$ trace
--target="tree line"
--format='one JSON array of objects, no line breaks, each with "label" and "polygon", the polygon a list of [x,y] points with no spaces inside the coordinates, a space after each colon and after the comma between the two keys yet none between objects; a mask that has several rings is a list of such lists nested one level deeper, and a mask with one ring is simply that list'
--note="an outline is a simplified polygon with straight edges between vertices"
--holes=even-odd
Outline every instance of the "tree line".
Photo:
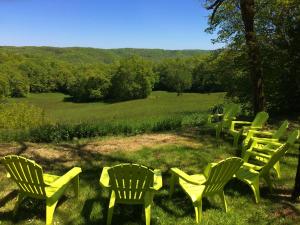
[{"label": "tree line", "polygon": [[137,55],[126,57],[120,60],[116,60],[112,63],[72,63],[52,58],[28,57],[14,53],[0,53],[0,83],[1,89],[0,96],[5,97],[26,97],[27,93],[60,92],[71,95],[73,101],[95,101],[110,100],[119,101],[142,98],[146,98],[150,94],[152,90],[160,90],[173,91],[180,94],[186,91],[201,92],[207,92],[224,91],[219,79],[210,68],[210,64],[206,64],[212,60],[212,55],[200,55],[189,57],[164,58],[159,61],[149,60]]}]

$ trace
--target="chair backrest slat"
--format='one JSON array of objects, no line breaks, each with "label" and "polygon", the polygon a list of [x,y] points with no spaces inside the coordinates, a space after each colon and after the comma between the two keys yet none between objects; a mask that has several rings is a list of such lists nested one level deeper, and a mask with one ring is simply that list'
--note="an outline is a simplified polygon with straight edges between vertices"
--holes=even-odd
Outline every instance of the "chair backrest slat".
[{"label": "chair backrest slat", "polygon": [[266,122],[268,120],[269,116],[267,112],[258,112],[256,116],[251,124],[251,127],[259,128],[263,127],[263,126]]},{"label": "chair backrest slat", "polygon": [[278,139],[282,138],[283,134],[284,136],[286,132],[289,125],[289,123],[286,119],[281,125],[276,132],[275,131],[272,137],[272,138],[277,139]]},{"label": "chair backrest slat", "polygon": [[21,191],[30,196],[46,197],[45,188],[45,184],[43,178],[43,171],[41,167],[33,161],[20,156],[12,155],[8,156],[3,157],[1,161],[2,161],[12,178],[17,184]]},{"label": "chair backrest slat", "polygon": [[290,145],[294,145],[294,143],[295,143],[298,138],[299,140],[300,132],[299,130],[295,130],[289,134],[288,137],[286,144],[287,143]]},{"label": "chair backrest slat", "polygon": [[224,112],[223,120],[232,120],[233,117],[237,116],[238,112],[239,114],[240,109],[239,105],[232,103],[230,104],[226,106],[225,105]]},{"label": "chair backrest slat", "polygon": [[275,152],[271,157],[270,159],[266,161],[265,165],[262,167],[261,172],[262,174],[269,173],[269,172],[274,165],[283,157],[288,150],[290,145],[286,143],[278,147]]},{"label": "chair backrest slat", "polygon": [[222,190],[226,184],[233,176],[243,163],[243,159],[235,157],[231,157],[221,161],[215,165],[211,167],[208,173],[207,174],[207,180],[205,184],[205,188],[204,193],[208,194],[218,192]]},{"label": "chair backrest slat", "polygon": [[150,188],[153,186],[154,172],[150,169],[144,166],[139,165],[135,164],[120,164],[109,169],[108,172],[110,179],[110,184],[113,191],[115,192],[117,200],[130,201],[138,201],[143,199],[147,191],[150,191]]}]

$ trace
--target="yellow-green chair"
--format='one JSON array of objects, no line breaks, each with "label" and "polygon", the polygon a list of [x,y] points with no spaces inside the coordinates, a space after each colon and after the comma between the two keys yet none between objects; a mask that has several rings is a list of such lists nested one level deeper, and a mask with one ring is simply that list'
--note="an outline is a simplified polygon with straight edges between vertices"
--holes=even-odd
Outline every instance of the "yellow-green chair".
[{"label": "yellow-green chair", "polygon": [[[250,156],[252,157],[259,158],[260,153],[266,154],[268,155],[272,155],[277,151],[277,147],[283,144],[276,139],[256,138],[251,141],[252,143],[250,147],[245,151],[243,159],[247,162]],[[296,141],[300,136],[300,131],[298,130],[293,130],[295,131],[290,132],[287,139],[285,143],[289,144],[289,146],[294,146],[294,145]],[[275,171],[278,178],[281,178],[280,161],[280,160],[276,163],[275,163],[273,167]],[[265,160],[264,158],[260,158],[260,160]]]},{"label": "yellow-green chair", "polygon": [[189,175],[177,168],[172,168],[171,171],[170,194],[170,198],[174,191],[174,187],[177,182],[180,185],[192,201],[195,210],[196,222],[200,224],[202,217],[202,198],[216,195],[220,197],[223,203],[226,213],[227,211],[227,206],[225,198],[223,189],[226,184],[233,176],[237,171],[243,163],[243,159],[235,157],[231,157],[221,161],[217,163],[210,163],[206,168],[203,174]]},{"label": "yellow-green chair", "polygon": [[129,164],[125,163],[127,164],[122,164],[111,167],[104,167],[100,179],[100,184],[101,186],[110,190],[110,197],[108,213],[107,220],[107,225],[111,224],[114,206],[118,203],[123,204],[139,204],[144,205],[145,214],[146,220],[146,225],[150,225],[151,215],[151,208],[153,201],[154,194],[162,187],[162,178],[160,170],[153,170],[144,166],[135,164]]},{"label": "yellow-green chair", "polygon": [[[240,112],[240,108],[239,105],[232,103],[227,105],[224,108],[224,112],[221,114],[213,114],[208,116],[208,124],[213,124],[215,128],[216,132],[216,138],[219,138],[221,133],[222,132],[224,128],[230,128],[230,127],[232,120],[234,120],[239,113]],[[217,120],[217,122],[213,123],[214,120]]]},{"label": "yellow-green chair", "polygon": [[275,141],[279,142],[281,139],[286,133],[289,124],[287,120],[283,121],[280,127],[275,131],[269,131],[253,130],[249,130],[249,131],[246,137],[243,141],[242,146],[242,156],[244,156],[246,150],[253,145],[253,141],[259,142],[260,141],[267,141],[271,142]]},{"label": "yellow-green chair", "polygon": [[[275,145],[277,149],[273,150],[273,155],[262,153],[249,152],[250,156],[248,159],[241,167],[237,172],[235,176],[240,180],[244,182],[249,185],[252,190],[254,194],[256,203],[258,203],[260,200],[259,181],[262,177],[266,182],[270,190],[272,190],[272,181],[270,177],[270,171],[274,166],[285,154],[289,148],[289,144],[280,144],[275,142],[268,145],[270,146]],[[252,159],[255,161],[248,161]],[[269,148],[263,148],[266,150]]]},{"label": "yellow-green chair", "polygon": [[4,165],[8,173],[8,177],[12,178],[15,181],[19,188],[19,193],[17,202],[14,209],[14,214],[17,212],[18,208],[21,203],[26,197],[30,197],[38,199],[42,199],[46,200],[46,224],[48,225],[52,224],[53,219],[54,211],[58,202],[60,198],[63,194],[70,183],[74,185],[73,186],[77,197],[79,193],[79,175],[81,172],[81,168],[77,167],[72,169],[62,176],[59,176],[48,174],[43,173],[42,167],[33,161],[20,156],[12,155],[2,157],[1,161]]},{"label": "yellow-green chair", "polygon": [[229,132],[233,137],[233,143],[234,147],[237,147],[241,136],[247,136],[249,130],[253,130],[262,129],[267,120],[268,120],[269,116],[267,112],[259,112],[256,116],[252,122],[246,121],[232,121],[231,124]]}]

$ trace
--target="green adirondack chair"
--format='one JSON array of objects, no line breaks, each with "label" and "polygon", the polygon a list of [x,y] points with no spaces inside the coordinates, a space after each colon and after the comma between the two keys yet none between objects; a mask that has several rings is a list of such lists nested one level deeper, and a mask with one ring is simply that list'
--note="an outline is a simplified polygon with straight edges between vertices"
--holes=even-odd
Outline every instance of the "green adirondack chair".
[{"label": "green adirondack chair", "polygon": [[220,138],[221,132],[222,132],[224,128],[230,128],[231,122],[235,119],[238,114],[240,110],[240,109],[239,105],[235,104],[231,104],[231,106],[229,110],[225,113],[221,121],[217,122],[215,126],[216,132],[216,138]]},{"label": "green adirondack chair", "polygon": [[237,114],[239,111],[239,105],[232,103],[225,105],[223,111],[223,113],[217,113],[209,115],[208,118],[207,123],[210,124],[214,123],[214,121],[218,122],[222,120],[224,117],[228,117],[229,112],[230,113]]},{"label": "green adirondack chair", "polygon": [[[255,157],[255,154],[258,154],[258,158],[260,153],[271,155],[276,151],[276,147],[280,146],[283,143],[279,143],[277,139],[259,139],[255,138],[252,142],[251,146],[250,147],[245,153],[243,159],[247,162],[250,156]],[[289,134],[286,143],[290,145],[288,146],[293,146],[298,138],[300,137],[300,132],[299,130],[295,130]],[[280,159],[273,167],[275,171],[278,178],[281,178],[280,161]],[[262,161],[265,158],[261,158]]]},{"label": "green adirondack chair", "polygon": [[140,204],[144,205],[145,215],[146,221],[146,225],[150,225],[151,213],[151,208],[153,201],[154,194],[162,187],[162,178],[160,170],[152,170],[144,166],[135,164],[129,164],[125,163],[127,164],[122,164],[111,167],[104,167],[100,179],[100,184],[101,186],[110,190],[110,197],[108,213],[107,220],[107,225],[110,225],[112,220],[113,210],[116,203],[127,204]]},{"label": "green adirondack chair", "polygon": [[14,214],[17,212],[18,208],[21,203],[26,197],[30,197],[38,199],[46,199],[46,224],[48,225],[52,224],[53,217],[55,209],[59,199],[64,193],[69,184],[72,183],[77,197],[79,193],[79,175],[81,172],[81,168],[77,167],[73,168],[64,175],[63,176],[59,176],[48,174],[43,173],[42,167],[33,161],[20,156],[12,155],[2,157],[1,161],[4,165],[8,173],[8,176],[14,180],[18,186],[20,190],[17,202],[14,209]]},{"label": "green adirondack chair", "polygon": [[249,130],[249,131],[246,137],[243,141],[242,148],[242,158],[244,155],[246,150],[249,149],[249,148],[251,144],[254,140],[258,141],[260,140],[273,141],[271,142],[276,141],[278,142],[286,133],[289,124],[287,120],[285,120],[278,129],[279,130],[273,131],[267,131],[253,130]]},{"label": "green adirondack chair", "polygon": [[257,153],[253,154],[255,161],[255,163],[252,162],[250,163],[246,161],[243,165],[237,172],[235,176],[240,180],[244,182],[249,185],[252,190],[253,191],[256,203],[259,203],[260,199],[259,182],[260,178],[263,178],[266,182],[270,190],[272,190],[272,182],[270,176],[270,171],[274,166],[285,154],[289,150],[289,145],[288,143],[277,145],[279,144],[274,142],[273,144],[277,147],[273,155],[270,155],[262,153]]},{"label": "green adirondack chair", "polygon": [[177,168],[172,168],[171,171],[170,194],[170,198],[174,192],[174,188],[176,183],[180,183],[179,184],[190,198],[194,206],[196,219],[197,224],[201,222],[202,216],[202,198],[205,197],[215,196],[216,195],[220,197],[223,203],[226,213],[227,211],[227,206],[225,198],[223,189],[226,184],[233,176],[237,171],[243,163],[243,159],[235,157],[231,157],[221,161],[217,163],[210,163],[206,168],[203,174],[189,175]]},{"label": "green adirondack chair", "polygon": [[233,136],[234,142],[233,140],[233,144],[236,148],[238,145],[238,143],[241,136],[247,136],[248,131],[250,130],[254,130],[261,129],[264,125],[268,119],[269,116],[267,112],[259,112],[256,116],[252,122],[246,121],[232,121],[230,127],[229,133]]}]

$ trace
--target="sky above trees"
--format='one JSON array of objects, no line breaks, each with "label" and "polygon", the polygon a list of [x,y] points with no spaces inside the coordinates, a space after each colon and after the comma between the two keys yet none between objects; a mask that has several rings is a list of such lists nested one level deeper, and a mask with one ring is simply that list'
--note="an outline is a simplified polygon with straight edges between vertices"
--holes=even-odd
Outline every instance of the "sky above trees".
[{"label": "sky above trees", "polygon": [[122,48],[126,47],[139,48],[187,49],[215,49],[221,47],[221,44],[212,45],[211,40],[215,36],[206,33],[208,11],[203,6],[203,0],[131,0],[129,1],[119,0],[27,0],[0,0],[0,24],[1,30],[0,41],[0,45],[28,46],[51,46],[66,47],[75,46],[105,48]]}]

